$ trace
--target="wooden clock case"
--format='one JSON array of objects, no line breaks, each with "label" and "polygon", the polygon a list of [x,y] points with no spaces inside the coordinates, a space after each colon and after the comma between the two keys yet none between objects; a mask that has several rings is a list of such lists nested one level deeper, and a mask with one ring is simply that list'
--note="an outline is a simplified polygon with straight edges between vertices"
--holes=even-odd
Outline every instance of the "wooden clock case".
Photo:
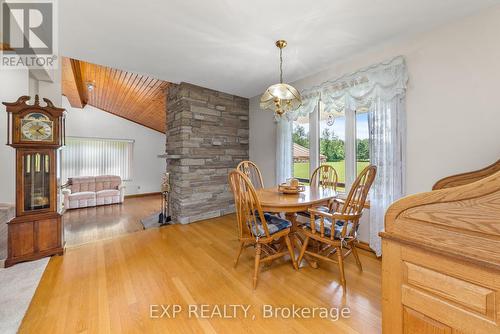
[{"label": "wooden clock case", "polygon": [[[16,150],[16,216],[8,224],[8,256],[5,262],[6,267],[20,262],[33,260],[53,255],[62,255],[64,249],[63,226],[62,217],[57,204],[57,150],[64,145],[65,110],[54,106],[50,100],[44,98],[45,106],[41,106],[37,94],[33,105],[28,104],[30,96],[23,96],[13,103],[4,102],[8,116],[7,144]],[[22,133],[22,121],[25,116],[33,113],[44,114],[52,123],[52,136],[46,140],[28,140]]]}]

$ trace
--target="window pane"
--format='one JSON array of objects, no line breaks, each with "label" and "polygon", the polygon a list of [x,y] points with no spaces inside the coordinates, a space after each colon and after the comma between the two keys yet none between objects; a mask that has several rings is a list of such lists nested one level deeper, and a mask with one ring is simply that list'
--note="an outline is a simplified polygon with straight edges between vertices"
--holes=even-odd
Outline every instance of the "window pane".
[{"label": "window pane", "polygon": [[367,110],[360,110],[356,112],[356,148],[357,170],[357,176],[369,164],[370,158],[369,132],[368,121],[368,114]]},{"label": "window pane", "polygon": [[309,147],[310,149],[309,140],[309,115],[298,118],[293,124],[292,141],[293,139],[293,176],[296,178],[309,180],[309,170],[310,158]]},{"label": "window pane", "polygon": [[336,169],[339,179],[339,183],[345,183],[345,112],[331,112],[325,111],[323,107],[320,112],[320,163],[332,165]]}]

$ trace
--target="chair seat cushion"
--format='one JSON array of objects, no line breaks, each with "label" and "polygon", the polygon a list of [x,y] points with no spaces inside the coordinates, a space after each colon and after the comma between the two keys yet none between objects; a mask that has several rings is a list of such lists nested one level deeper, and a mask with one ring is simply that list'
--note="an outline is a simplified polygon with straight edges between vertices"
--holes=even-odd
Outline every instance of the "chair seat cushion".
[{"label": "chair seat cushion", "polygon": [[[314,207],[314,209],[322,212],[329,213],[329,208],[326,206],[320,206],[318,207]],[[310,217],[310,213],[308,211],[304,211],[302,212],[298,212],[297,214],[304,217]],[[299,223],[299,225],[305,224],[303,223]]]},{"label": "chair seat cushion", "polygon": [[97,191],[96,193],[96,197],[105,197],[120,196],[120,191],[115,189],[104,189],[106,190]]},{"label": "chair seat cushion", "polygon": [[[344,225],[343,221],[338,220],[334,225],[334,239],[340,240],[342,231]],[[332,225],[332,221],[328,218],[324,218],[324,233],[326,237],[330,237],[331,235]],[[315,220],[315,228],[317,232],[321,232],[321,218],[319,218]],[[353,224],[350,221],[347,226],[346,235],[349,235],[351,232]],[[310,229],[310,224],[305,227]]]},{"label": "chair seat cushion", "polygon": [[[266,221],[269,232],[271,235],[290,227],[292,226],[291,222],[276,215],[268,214],[270,213],[264,213],[264,217]],[[258,217],[257,231],[255,230],[255,226],[252,226],[252,232],[257,236],[261,237],[266,235],[260,219]]]},{"label": "chair seat cushion", "polygon": [[78,192],[69,194],[68,196],[70,200],[71,201],[80,200],[84,200],[95,199],[96,193],[91,191],[87,191],[89,192]]},{"label": "chair seat cushion", "polygon": [[314,209],[319,211],[327,213],[329,212],[329,208],[326,206],[318,206],[320,207],[315,207]]}]

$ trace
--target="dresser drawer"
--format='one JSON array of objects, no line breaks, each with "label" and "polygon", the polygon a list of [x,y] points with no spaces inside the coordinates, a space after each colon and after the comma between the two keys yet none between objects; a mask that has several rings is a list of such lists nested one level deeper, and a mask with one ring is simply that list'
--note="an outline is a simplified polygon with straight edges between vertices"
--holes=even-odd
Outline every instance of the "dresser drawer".
[{"label": "dresser drawer", "polygon": [[411,247],[402,247],[401,252],[402,281],[401,288],[401,301],[404,306],[432,319],[439,319],[440,323],[465,332],[484,333],[498,333],[500,286],[498,273],[463,262],[456,261],[438,254],[423,252]]}]

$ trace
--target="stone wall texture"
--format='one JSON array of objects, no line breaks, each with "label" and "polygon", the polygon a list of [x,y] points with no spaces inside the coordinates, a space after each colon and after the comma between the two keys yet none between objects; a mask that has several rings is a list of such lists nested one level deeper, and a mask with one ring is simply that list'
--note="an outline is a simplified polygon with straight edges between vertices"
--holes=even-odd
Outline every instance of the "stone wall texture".
[{"label": "stone wall texture", "polygon": [[185,83],[181,83],[177,85],[170,85],[167,96],[166,144],[167,168],[171,175],[172,192],[171,197],[171,213],[173,220],[184,224],[204,219],[220,216],[234,211],[234,201],[228,185],[227,176],[230,170],[235,168],[240,161],[248,159],[249,149],[249,99],[232,95]]}]

